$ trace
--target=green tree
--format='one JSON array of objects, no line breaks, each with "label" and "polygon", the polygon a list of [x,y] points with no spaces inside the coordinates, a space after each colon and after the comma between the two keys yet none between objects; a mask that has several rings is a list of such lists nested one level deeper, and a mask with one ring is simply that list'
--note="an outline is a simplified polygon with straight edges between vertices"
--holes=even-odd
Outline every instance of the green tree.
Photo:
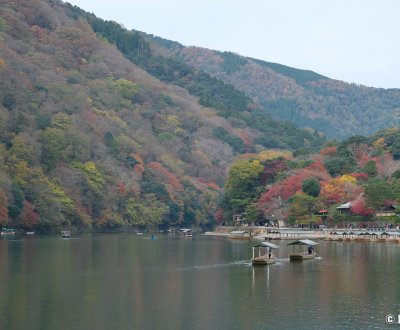
[{"label": "green tree", "polygon": [[3,226],[7,224],[8,222],[8,211],[7,206],[8,202],[7,197],[4,191],[0,189],[0,226]]},{"label": "green tree", "polygon": [[327,170],[331,176],[337,176],[349,173],[354,169],[355,163],[354,158],[350,157],[331,157],[333,158],[329,158],[324,161],[324,165]]},{"label": "green tree", "polygon": [[129,198],[125,206],[125,217],[127,220],[128,224],[135,226],[157,226],[161,224],[164,215],[168,213],[169,209],[166,205],[154,199],[144,201],[139,201],[133,198]]},{"label": "green tree", "polygon": [[72,128],[71,127],[73,124],[73,119],[71,116],[64,113],[56,113],[51,119],[51,123],[52,127],[61,129],[65,130],[64,129]]},{"label": "green tree", "polygon": [[10,217],[14,219],[19,216],[23,208],[24,196],[24,194],[21,188],[17,183],[13,183],[11,187],[12,198],[11,201],[8,206],[8,212]]},{"label": "green tree", "polygon": [[321,189],[319,182],[316,178],[308,178],[310,179],[305,179],[302,184],[302,188],[303,192],[310,196],[314,197],[318,197]]},{"label": "green tree", "polygon": [[384,207],[385,201],[388,200],[394,200],[395,198],[392,188],[385,180],[377,178],[370,180],[365,186],[364,192],[365,192],[366,199],[368,206],[373,207],[371,208],[378,209]]},{"label": "green tree", "polygon": [[134,83],[129,80],[125,79],[120,79],[115,82],[122,97],[129,100],[133,101],[139,90],[137,84]]},{"label": "green tree", "polygon": [[365,165],[364,164],[363,171],[371,177],[376,176],[378,172],[376,164],[376,162],[372,160],[370,160]]},{"label": "green tree", "polygon": [[255,204],[250,204],[245,207],[246,216],[246,221],[249,223],[255,223],[258,221],[259,217],[259,211],[256,206]]},{"label": "green tree", "polygon": [[243,212],[245,207],[256,195],[259,184],[259,179],[264,167],[259,160],[251,159],[242,159],[234,163],[230,170],[228,178],[225,187],[225,199],[228,205],[228,209],[230,206],[234,212]]},{"label": "green tree", "polygon": [[314,197],[309,195],[303,194],[296,194],[290,199],[290,203],[289,216],[293,221],[300,220],[311,221],[313,213],[317,211],[318,200]]},{"label": "green tree", "polygon": [[43,132],[42,137],[43,141],[42,142],[42,161],[45,166],[49,170],[55,166],[57,162],[63,160],[64,153],[67,145],[64,133],[62,129],[49,127]]}]

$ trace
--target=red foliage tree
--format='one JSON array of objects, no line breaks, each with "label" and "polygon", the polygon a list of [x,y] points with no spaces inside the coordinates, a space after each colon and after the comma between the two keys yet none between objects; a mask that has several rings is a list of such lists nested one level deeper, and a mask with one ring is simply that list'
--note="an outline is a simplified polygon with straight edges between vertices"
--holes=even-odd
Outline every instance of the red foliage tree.
[{"label": "red foliage tree", "polygon": [[217,224],[220,225],[224,220],[224,213],[222,209],[220,207],[216,212],[214,216]]},{"label": "red foliage tree", "polygon": [[352,203],[351,208],[351,213],[357,215],[369,217],[373,215],[374,214],[374,210],[366,205],[364,198],[358,198]]},{"label": "red foliage tree", "polygon": [[280,172],[286,171],[288,168],[288,166],[284,160],[274,160],[270,162],[268,162],[266,166],[265,164],[264,170],[261,176],[260,180],[262,184],[268,183],[273,181],[277,174]]},{"label": "red foliage tree", "polygon": [[141,164],[136,164],[133,169],[134,172],[140,177],[142,177],[144,172],[144,166]]},{"label": "red foliage tree", "polygon": [[20,216],[21,218],[21,226],[27,229],[31,229],[38,223],[39,217],[35,210],[35,206],[27,201],[23,201],[23,208]]},{"label": "red foliage tree", "polygon": [[274,200],[274,199],[279,198],[285,201],[296,193],[302,191],[302,183],[305,179],[313,177],[317,178],[321,181],[328,180],[330,177],[326,171],[322,163],[322,157],[317,157],[314,163],[305,168],[295,171],[293,175],[275,184],[261,196],[258,203],[258,207],[262,208],[264,204]]},{"label": "red foliage tree", "polygon": [[118,195],[122,197],[125,197],[127,193],[127,189],[125,184],[122,182],[120,182],[118,183],[116,188],[117,188]]},{"label": "red foliage tree", "polygon": [[151,170],[161,181],[168,184],[173,187],[176,191],[183,191],[184,189],[182,184],[178,178],[173,174],[168,171],[163,165],[157,162],[150,162],[147,166],[147,168]]},{"label": "red foliage tree", "polygon": [[330,147],[326,147],[320,150],[320,154],[324,156],[331,156],[336,155],[337,151],[337,147],[336,146],[332,146]]},{"label": "red foliage tree", "polygon": [[351,173],[350,175],[358,180],[356,181],[358,182],[367,182],[369,178],[368,174],[364,173]]},{"label": "red foliage tree", "polygon": [[197,182],[201,185],[206,187],[207,188],[214,190],[220,191],[222,189],[216,183],[208,181],[202,178],[196,178]]}]

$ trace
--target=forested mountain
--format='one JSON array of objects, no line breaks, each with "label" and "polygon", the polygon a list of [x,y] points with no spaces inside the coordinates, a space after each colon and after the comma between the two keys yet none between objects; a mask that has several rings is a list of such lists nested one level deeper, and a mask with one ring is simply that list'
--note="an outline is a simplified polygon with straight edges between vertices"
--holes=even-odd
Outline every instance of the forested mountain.
[{"label": "forested mountain", "polygon": [[67,226],[100,228],[126,225],[139,226],[209,226],[213,224],[219,196],[231,163],[241,154],[251,152],[258,153],[267,148],[288,149],[284,153],[304,154],[319,148],[325,141],[317,131],[297,129],[293,124],[273,120],[264,109],[241,91],[204,71],[185,63],[178,57],[168,57],[161,53],[163,42],[151,43],[139,33],[125,30],[115,23],[105,21],[68,4],[55,0],[1,0],[0,27],[0,224],[45,232]]},{"label": "forested mountain", "polygon": [[288,120],[298,125],[325,132],[329,138],[344,138],[355,134],[368,135],[387,127],[400,125],[400,89],[382,89],[363,86],[330,79],[314,72],[306,70],[301,70],[278,64],[241,56],[230,52],[221,52],[195,47],[185,47],[180,44],[149,35],[143,34],[153,47],[154,52],[162,55],[180,59],[186,64],[202,70],[214,77],[232,85],[237,89],[243,92],[259,104],[273,117],[283,120]]}]

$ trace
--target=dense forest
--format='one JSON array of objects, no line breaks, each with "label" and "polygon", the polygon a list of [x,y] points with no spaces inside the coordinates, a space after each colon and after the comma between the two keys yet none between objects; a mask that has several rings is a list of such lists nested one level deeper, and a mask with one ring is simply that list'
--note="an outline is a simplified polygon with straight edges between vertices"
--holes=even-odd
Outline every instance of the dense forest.
[{"label": "dense forest", "polygon": [[336,138],[343,139],[355,134],[368,135],[390,126],[398,126],[400,122],[400,89],[391,89],[373,88],[331,79],[311,71],[297,69],[282,65],[245,57],[229,52],[222,52],[195,47],[187,47],[149,35],[143,34],[153,47],[156,53],[173,58],[177,58],[189,65],[204,71],[216,78],[230,84],[250,97],[261,106],[270,115],[274,118],[289,121],[303,127],[310,127],[318,131],[322,131],[330,138]]},{"label": "dense forest", "polygon": [[[340,142],[328,142],[318,154],[294,158],[287,154],[266,151],[256,154],[249,154],[240,156],[232,166],[226,183],[224,196],[221,200],[216,215],[218,223],[230,223],[234,213],[246,213],[246,221],[250,223],[274,223],[275,220],[286,219],[293,225],[311,225],[318,224],[341,225],[351,223],[356,226],[369,226],[397,225],[400,221],[400,209],[396,207],[400,202],[400,129],[392,128],[380,131],[370,137],[354,136]],[[347,204],[344,211],[337,207]]]},{"label": "dense forest", "polygon": [[[0,16],[0,225],[48,233],[61,228],[98,229],[131,226],[136,228],[181,226],[211,228],[217,223],[230,222],[234,214],[245,212],[247,221],[260,223],[279,218],[290,220],[293,224],[343,220],[343,214],[337,211],[337,205],[350,202],[352,220],[375,221],[377,212],[394,209],[400,197],[400,131],[396,128],[386,128],[368,135],[379,128],[395,125],[400,101],[399,90],[378,90],[331,80],[316,73],[243,57],[227,52],[223,53],[191,47],[136,31],[129,31],[114,22],[106,21],[69,4],[56,0],[4,0]],[[364,133],[344,140],[326,140],[325,136],[347,137],[350,131]],[[302,129],[287,121],[280,121],[273,118],[285,118],[308,128]],[[397,215],[384,220],[397,222]],[[324,209],[324,219],[318,213]]]},{"label": "dense forest", "polygon": [[325,141],[323,135],[314,130],[298,128],[292,124],[275,120],[256,102],[233,86],[180,60],[160,55],[141,33],[126,30],[114,22],[107,22],[68,4],[55,0],[3,0],[0,15],[0,221],[1,226],[48,232],[67,227],[92,229],[113,228],[124,226],[166,228],[171,226],[212,227],[215,223],[215,215],[230,165],[242,154],[259,153],[266,149],[277,149],[281,153],[304,157],[322,146]]}]

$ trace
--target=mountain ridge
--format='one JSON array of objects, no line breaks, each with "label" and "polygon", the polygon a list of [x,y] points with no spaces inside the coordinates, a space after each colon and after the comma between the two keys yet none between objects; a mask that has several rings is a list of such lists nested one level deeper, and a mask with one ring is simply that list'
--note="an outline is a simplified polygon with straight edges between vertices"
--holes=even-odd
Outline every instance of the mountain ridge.
[{"label": "mountain ridge", "polygon": [[124,226],[166,228],[170,226],[211,227],[214,223],[214,213],[230,164],[241,154],[271,148],[289,149],[293,152],[306,153],[322,145],[325,139],[316,132],[298,129],[293,124],[276,121],[266,114],[248,97],[232,86],[178,61],[151,55],[146,42],[140,35],[123,29],[114,22],[107,22],[68,4],[54,0],[9,1],[3,0],[0,19],[0,225],[49,232],[67,227],[84,228],[114,228]]},{"label": "mountain ridge", "polygon": [[[342,139],[354,134],[361,134],[368,135],[390,126],[400,125],[400,89],[387,89],[370,87],[329,78],[310,70],[304,70],[243,56],[229,52],[222,52],[194,46],[161,48],[165,40],[160,43],[159,39],[147,34],[146,39],[157,44],[156,50],[167,56],[178,57],[186,63],[200,69],[225,82],[230,84],[250,97],[262,106],[273,118],[290,121],[304,127],[309,127],[326,133],[328,137]],[[387,123],[390,116],[391,122]]]}]

